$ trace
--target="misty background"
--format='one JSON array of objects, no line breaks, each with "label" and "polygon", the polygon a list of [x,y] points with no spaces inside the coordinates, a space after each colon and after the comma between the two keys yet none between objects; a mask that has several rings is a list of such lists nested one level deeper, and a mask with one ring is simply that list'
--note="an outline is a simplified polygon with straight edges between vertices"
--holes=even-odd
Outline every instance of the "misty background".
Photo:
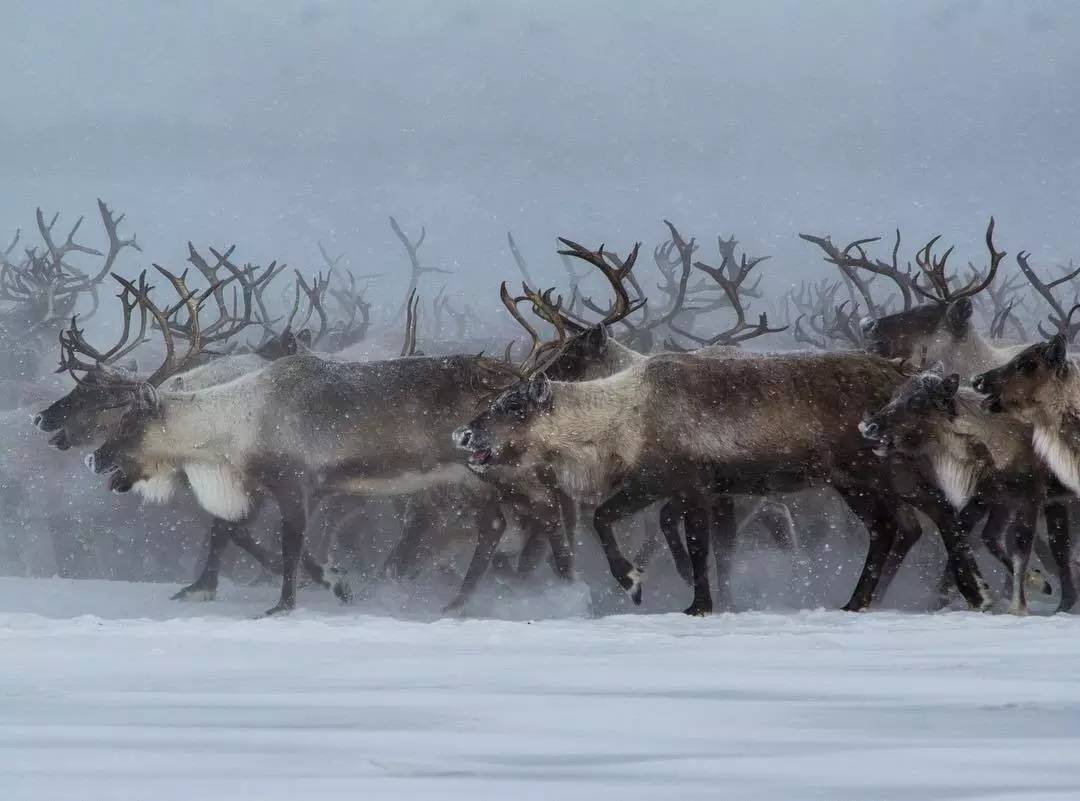
[{"label": "misty background", "polygon": [[455,270],[454,276],[425,276],[426,287],[447,282],[454,293],[475,292],[496,314],[496,279],[516,275],[504,236],[511,229],[538,279],[550,284],[565,278],[553,248],[556,234],[622,251],[636,239],[651,245],[665,238],[664,216],[703,241],[708,261],[715,235],[735,233],[749,253],[774,256],[764,267],[775,287],[825,273],[818,250],[796,238],[801,230],[845,240],[903,229],[906,255],[936,232],[959,245],[959,258],[985,262],[982,237],[989,214],[997,215],[999,248],[1034,252],[1033,263],[1078,256],[1080,5],[1069,2],[568,2],[200,2],[9,2],[4,3],[5,78],[0,82],[1,224],[5,241],[17,226],[33,235],[34,207],[88,217],[84,238],[101,243],[95,196],[128,215],[125,231],[137,231],[146,258],[121,258],[125,272],[154,260],[181,267],[189,238],[200,246],[237,244],[239,258],[317,269],[319,240],[361,272],[386,271],[379,294],[399,300],[407,282],[408,260],[386,221],[392,213],[412,236],[427,226],[423,262]]}]

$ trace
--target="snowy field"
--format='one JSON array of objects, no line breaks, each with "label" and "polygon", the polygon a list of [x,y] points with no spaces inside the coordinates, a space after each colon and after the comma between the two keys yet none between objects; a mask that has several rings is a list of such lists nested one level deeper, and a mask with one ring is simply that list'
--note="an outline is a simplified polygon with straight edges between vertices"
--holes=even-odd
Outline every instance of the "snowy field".
[{"label": "snowy field", "polygon": [[484,620],[403,621],[337,609],[321,594],[303,594],[304,609],[282,620],[251,620],[274,594],[272,587],[225,587],[224,600],[197,605],[167,601],[168,585],[85,581],[2,579],[0,591],[0,799],[101,799],[493,798],[500,799],[1077,799],[1080,791],[1080,620],[1066,615],[1020,619],[1003,615],[809,612],[721,615],[703,621],[672,614],[519,622]]},{"label": "snowy field", "polygon": [[939,614],[749,613],[694,620],[676,614],[557,619],[531,623],[493,620],[399,620],[335,608],[323,595],[304,593],[302,610],[287,619],[251,620],[275,594],[273,588],[224,587],[224,600],[207,604],[170,603],[168,585],[0,578],[0,799],[17,800],[390,798],[549,799],[1077,799],[1080,790],[1080,620],[1070,616],[1016,618],[955,612]]}]

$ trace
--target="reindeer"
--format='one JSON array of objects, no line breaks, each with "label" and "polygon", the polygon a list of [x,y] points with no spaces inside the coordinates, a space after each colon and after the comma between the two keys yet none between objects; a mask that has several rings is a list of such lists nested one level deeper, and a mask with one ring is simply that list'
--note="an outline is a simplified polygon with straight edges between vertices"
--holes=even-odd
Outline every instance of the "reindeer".
[{"label": "reindeer", "polygon": [[[988,609],[991,599],[943,493],[910,474],[897,481],[895,464],[880,465],[856,428],[861,410],[883,406],[906,376],[895,365],[866,354],[750,357],[745,359],[703,359],[687,355],[661,354],[607,378],[575,383],[552,381],[544,374],[545,363],[531,365],[519,383],[501,394],[484,412],[454,432],[454,442],[468,454],[468,466],[480,475],[490,470],[549,471],[567,493],[598,505],[593,522],[615,579],[639,603],[641,573],[620,554],[611,523],[663,497],[684,493],[700,499],[686,525],[696,590],[688,614],[705,614],[712,608],[706,569],[708,516],[701,513],[715,493],[762,493],[800,488],[823,481],[836,488],[871,531],[870,579],[877,575],[896,534],[892,510],[902,498],[926,512],[939,526],[962,592],[974,608]],[[866,603],[874,592],[873,579],[857,586],[852,603]]]},{"label": "reindeer", "polygon": [[[561,239],[560,255],[584,261],[598,270],[612,287],[614,298],[599,324],[589,324],[561,308],[561,300],[552,302],[552,290],[540,294],[523,283],[524,296],[511,298],[504,282],[500,292],[503,303],[540,352],[551,349],[554,360],[544,372],[555,380],[579,381],[606,377],[645,360],[645,356],[608,335],[611,326],[622,321],[645,303],[643,297],[632,301],[626,284],[638,285],[630,280],[640,248],[635,244],[624,261],[614,257],[602,246],[594,252],[568,239]],[[678,571],[690,583],[690,560],[680,538],[677,526],[692,514],[712,515],[711,530],[720,588],[727,591],[731,552],[736,538],[749,522],[759,516],[772,522],[771,534],[782,549],[792,551],[794,537],[790,511],[783,505],[761,499],[742,521],[737,524],[731,498],[717,498],[710,509],[698,511],[689,497],[679,496],[667,500],[659,512],[660,527]],[[686,242],[672,223],[665,220],[672,237],[666,252],[676,249],[683,264],[682,275],[689,275],[692,266],[709,274],[723,291],[737,315],[737,323],[727,331],[710,339],[702,339],[670,322],[673,330],[704,345],[692,353],[705,358],[736,358],[746,353],[737,346],[742,342],[772,332],[764,315],[754,325],[748,324],[741,300],[743,282],[761,259],[734,258],[734,239],[721,241],[725,260],[719,269],[691,259],[696,249],[693,240]],[[534,312],[560,332],[559,344],[540,345],[540,335],[516,309],[521,301],[531,301]],[[647,537],[634,563],[644,570],[660,544],[655,536]],[[584,304],[587,309],[600,310],[590,299]],[[528,273],[519,262],[523,275]]]},{"label": "reindeer", "polygon": [[1077,378],[1080,364],[1068,355],[1066,334],[1058,333],[1046,341],[1028,346],[1005,364],[977,375],[973,380],[973,388],[984,396],[983,405],[990,412],[1009,415],[1032,428],[1032,443],[1036,452],[1061,483],[1075,494],[1080,493],[1080,382]]},{"label": "reindeer", "polygon": [[[973,323],[973,300],[992,285],[1005,254],[996,250],[993,240],[994,222],[992,217],[984,235],[990,261],[985,272],[973,269],[971,279],[960,288],[953,288],[945,270],[952,247],[939,258],[931,252],[940,237],[932,238],[916,255],[917,272],[901,270],[898,265],[899,237],[898,232],[891,264],[867,257],[862,245],[875,240],[860,240],[839,251],[829,240],[801,235],[826,250],[828,261],[855,273],[861,270],[888,277],[900,288],[905,308],[898,312],[864,320],[862,326],[866,349],[883,357],[930,363],[941,362],[946,373],[958,373],[965,378],[1007,362],[1025,346],[998,346],[984,337]],[[1062,608],[1071,608],[1078,600],[1071,567],[1071,540],[1068,523],[1068,509],[1064,499],[1052,499],[1044,509],[1050,553],[1043,556],[1044,565],[1054,561],[1060,575]],[[1028,264],[1026,254],[1020,252],[1016,255],[1020,269],[1045,298],[1061,281],[1042,284]],[[983,529],[983,542],[997,543],[1007,519],[1001,515],[990,515]],[[1055,325],[1068,315],[1055,303],[1056,314],[1050,317]],[[924,288],[918,279],[926,275],[928,287]],[[915,306],[912,301],[920,297],[927,302]],[[882,583],[887,587],[891,569]],[[918,536],[914,530],[907,530],[908,535]]]},{"label": "reindeer", "polygon": [[[280,359],[263,369],[218,386],[192,391],[168,392],[161,386],[194,355],[197,338],[179,355],[164,313],[150,300],[148,287],[130,285],[136,299],[157,322],[165,340],[166,358],[145,382],[129,389],[118,428],[86,460],[93,473],[110,473],[110,488],[122,492],[134,489],[152,500],[167,501],[184,475],[204,509],[226,520],[242,519],[252,509],[254,486],[274,497],[282,517],[282,593],[271,614],[295,607],[296,580],[309,516],[317,501],[334,491],[397,495],[423,487],[469,478],[448,439],[455,421],[475,410],[480,400],[506,382],[507,369],[500,361],[481,357],[410,358],[368,363],[334,363],[306,352]],[[460,606],[482,576],[506,523],[498,507],[499,496],[492,492],[480,515],[480,540],[460,594],[450,607]],[[195,321],[198,305],[182,279],[157,266],[173,287]],[[548,528],[557,564],[567,576],[571,567],[557,524]],[[543,528],[551,517],[533,511],[529,526]],[[517,504],[530,505],[533,499],[512,498]]]},{"label": "reindeer", "polygon": [[[61,334],[61,369],[70,373],[77,383],[70,392],[33,416],[34,426],[53,435],[48,443],[58,450],[96,446],[105,440],[119,425],[122,409],[142,380],[130,369],[119,364],[144,342],[149,318],[139,298],[148,294],[144,273],[137,286],[120,278],[123,328],[118,341],[104,352],[91,346],[74,318],[69,329]],[[223,357],[191,369],[186,369],[214,344],[227,342],[252,322],[255,283],[244,283],[245,299],[243,317],[230,317],[221,294],[224,284],[217,281],[216,269],[226,262],[231,249],[210,269],[189,242],[190,259],[212,282],[203,299],[214,296],[219,308],[219,318],[210,326],[200,327],[197,315],[182,325],[174,321],[181,304],[160,314],[171,336],[188,338],[198,345],[164,386],[171,391],[194,390],[217,385],[266,366],[271,358],[297,352],[302,347],[289,328],[254,353]],[[221,557],[230,541],[239,546],[270,572],[281,568],[250,534],[247,528],[262,503],[257,495],[249,515],[236,521],[217,517],[211,523],[206,563],[196,580],[173,595],[176,600],[200,599],[209,601],[216,596]],[[321,564],[305,552],[303,559],[306,572],[318,583],[333,591],[340,599],[346,600],[352,595],[344,574],[332,565]],[[139,309],[139,333],[134,332],[132,316]]]},{"label": "reindeer", "polygon": [[[72,314],[81,298],[90,296],[94,307],[86,316],[92,315],[98,306],[97,288],[111,271],[119,254],[126,248],[141,250],[134,236],[124,240],[117,231],[125,215],[116,215],[99,199],[98,208],[108,239],[108,251],[104,253],[75,240],[84,218],[78,218],[63,242],[59,242],[54,231],[59,215],[55,215],[47,222],[40,207],[36,212],[37,227],[44,247],[26,247],[24,259],[13,260],[12,254],[20,242],[21,232],[17,232],[9,245],[0,252],[0,303],[7,302],[12,305],[0,310],[0,377],[30,380],[37,378],[41,367],[42,348],[50,338],[54,338],[59,324]],[[102,265],[95,274],[89,274],[70,263],[69,259],[74,253],[102,257]]]},{"label": "reindeer", "polygon": [[[945,375],[943,366],[939,363],[905,381],[886,405],[859,424],[860,431],[875,447],[875,452],[884,458],[897,451],[918,459],[955,508],[972,525],[988,511],[1014,521],[1007,548],[1003,551],[994,539],[986,543],[992,553],[1013,577],[1010,613],[1027,614],[1026,584],[1033,584],[1049,595],[1049,584],[1037,573],[1029,575],[1028,567],[1039,509],[1048,490],[1049,474],[1033,452],[1030,427],[1007,416],[995,416],[986,409],[972,390],[960,388],[960,374]],[[903,544],[900,560],[912,543]]]}]

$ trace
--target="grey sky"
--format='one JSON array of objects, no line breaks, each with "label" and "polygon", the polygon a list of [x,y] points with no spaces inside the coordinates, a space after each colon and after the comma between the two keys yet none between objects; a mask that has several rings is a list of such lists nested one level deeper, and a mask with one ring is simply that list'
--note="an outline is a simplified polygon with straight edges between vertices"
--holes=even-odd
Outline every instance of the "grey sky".
[{"label": "grey sky", "polygon": [[428,226],[427,260],[462,271],[451,284],[495,293],[493,279],[513,272],[503,237],[512,228],[537,271],[557,279],[552,246],[556,233],[622,249],[635,239],[657,242],[665,215],[705,241],[734,231],[752,252],[774,254],[768,269],[791,277],[816,268],[818,254],[795,237],[798,230],[829,231],[841,238],[889,232],[899,224],[911,245],[939,231],[960,244],[963,258],[983,259],[979,241],[989,213],[998,215],[999,246],[1047,257],[1080,256],[1077,236],[1080,178],[1080,4],[1065,2],[551,2],[79,2],[9,2],[4,3],[0,226],[31,226],[35,205],[92,215],[97,194],[125,212],[153,259],[180,262],[186,241],[237,245],[245,257],[317,266],[316,240],[347,252],[360,270],[404,270],[405,257],[385,221],[393,213],[409,231]]}]

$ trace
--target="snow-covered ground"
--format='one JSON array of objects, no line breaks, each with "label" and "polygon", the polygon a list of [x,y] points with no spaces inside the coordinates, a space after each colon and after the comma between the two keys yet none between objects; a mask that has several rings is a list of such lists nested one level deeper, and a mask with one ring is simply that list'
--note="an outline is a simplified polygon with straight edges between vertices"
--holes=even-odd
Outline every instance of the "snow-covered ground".
[{"label": "snow-covered ground", "polygon": [[226,600],[208,604],[170,603],[167,585],[0,578],[0,799],[101,799],[291,799],[304,798],[635,799],[1077,799],[1080,793],[1080,620],[1070,616],[1017,618],[952,612],[943,614],[746,613],[693,621],[677,614],[555,619],[531,623],[494,620],[401,620],[334,608],[324,594],[304,593],[304,609],[285,619],[251,620],[274,597],[273,587],[226,588]]}]

